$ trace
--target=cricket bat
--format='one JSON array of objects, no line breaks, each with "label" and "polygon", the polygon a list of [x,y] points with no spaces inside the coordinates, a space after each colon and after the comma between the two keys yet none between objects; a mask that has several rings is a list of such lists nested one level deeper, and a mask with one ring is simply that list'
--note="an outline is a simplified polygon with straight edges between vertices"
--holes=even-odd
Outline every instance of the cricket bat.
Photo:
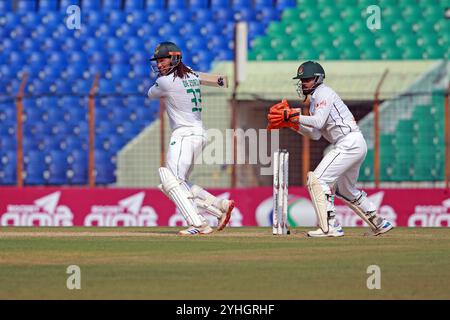
[{"label": "cricket bat", "polygon": [[207,73],[197,72],[196,72],[200,77],[200,84],[206,86],[218,87],[223,88],[228,88],[228,77],[224,75],[216,75]]}]

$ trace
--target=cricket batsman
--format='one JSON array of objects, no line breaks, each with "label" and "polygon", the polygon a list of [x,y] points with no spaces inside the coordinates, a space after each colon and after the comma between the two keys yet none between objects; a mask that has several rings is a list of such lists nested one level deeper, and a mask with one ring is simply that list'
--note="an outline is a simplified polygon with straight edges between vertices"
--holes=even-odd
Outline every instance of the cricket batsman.
[{"label": "cricket batsman", "polygon": [[294,78],[299,80],[297,86],[297,93],[306,100],[310,95],[309,116],[300,114],[300,108],[291,108],[285,100],[271,107],[267,118],[269,122],[268,129],[290,128],[301,134],[309,137],[314,140],[319,140],[322,136],[333,145],[333,149],[327,153],[313,172],[309,172],[307,178],[307,186],[319,224],[319,229],[306,233],[311,237],[339,237],[344,235],[344,231],[335,216],[334,196],[341,199],[360,217],[367,223],[371,230],[371,235],[379,235],[387,232],[393,228],[392,224],[378,214],[376,206],[368,199],[366,193],[356,188],[360,167],[367,153],[367,147],[366,142],[351,112],[335,91],[323,83],[325,76],[325,71],[318,62],[308,61],[300,65]]},{"label": "cricket batsman", "polygon": [[189,227],[178,234],[187,236],[212,233],[213,230],[206,219],[199,213],[198,207],[204,209],[218,219],[217,231],[222,230],[229,221],[234,205],[234,200],[219,199],[199,186],[187,182],[193,167],[195,158],[205,147],[207,140],[207,136],[201,117],[202,106],[200,84],[200,77],[182,62],[182,53],[178,46],[171,42],[162,42],[157,46],[151,59],[156,65],[152,65],[153,71],[157,73],[158,77],[154,85],[148,90],[148,98],[153,99],[164,97],[165,104],[172,132],[166,159],[166,167],[159,168],[161,183],[159,187],[175,204],[185,219]]}]

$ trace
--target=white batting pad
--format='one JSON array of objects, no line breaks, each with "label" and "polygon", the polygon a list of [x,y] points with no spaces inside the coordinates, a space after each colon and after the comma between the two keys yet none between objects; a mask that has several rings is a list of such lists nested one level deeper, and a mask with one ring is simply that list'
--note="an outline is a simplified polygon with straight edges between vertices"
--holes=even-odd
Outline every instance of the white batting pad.
[{"label": "white batting pad", "polygon": [[307,183],[308,191],[310,195],[315,211],[319,221],[319,226],[324,233],[328,233],[329,229],[328,221],[327,208],[327,201],[326,196],[317,178],[313,172],[308,172],[307,179]]},{"label": "white batting pad", "polygon": [[170,170],[164,167],[159,168],[159,173],[162,185],[165,192],[175,204],[189,224],[195,227],[202,227],[202,222],[196,208],[188,197],[186,192],[179,182],[175,177]]}]

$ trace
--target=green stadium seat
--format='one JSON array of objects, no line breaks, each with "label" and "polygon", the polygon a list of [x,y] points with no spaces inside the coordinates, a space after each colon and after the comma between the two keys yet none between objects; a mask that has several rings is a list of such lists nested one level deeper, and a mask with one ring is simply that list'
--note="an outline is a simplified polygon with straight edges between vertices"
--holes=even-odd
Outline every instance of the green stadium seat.
[{"label": "green stadium seat", "polygon": [[429,116],[432,117],[432,109],[430,105],[417,105],[414,109],[412,114],[412,118],[414,119],[418,119],[425,118]]},{"label": "green stadium seat", "polygon": [[436,2],[433,2],[433,4],[426,5],[423,9],[423,15],[426,20],[436,20],[443,19],[444,17],[444,10],[445,6],[443,7],[436,5]]},{"label": "green stadium seat", "polygon": [[349,23],[362,18],[362,14],[363,10],[362,11],[359,7],[345,6],[347,7],[342,7],[342,10],[338,10],[340,11],[339,14],[341,19]]},{"label": "green stadium seat", "polygon": [[307,24],[306,24],[301,21],[297,21],[299,22],[291,22],[286,25],[286,29],[285,30],[286,34],[287,34],[291,35],[295,37],[296,36],[309,37],[307,38],[311,39],[311,35],[310,35],[306,32],[307,28]]},{"label": "green stadium seat", "polygon": [[391,30],[397,35],[409,36],[413,36],[411,33],[413,29],[412,25],[408,22],[400,20],[391,25]]},{"label": "green stadium seat", "polygon": [[343,48],[345,49],[341,50],[340,57],[341,59],[352,60],[359,60],[360,58],[360,53],[358,49],[354,48]]},{"label": "green stadium seat", "polygon": [[396,133],[404,133],[402,132],[411,133],[411,135],[414,131],[414,121],[409,119],[400,119],[396,127]]},{"label": "green stadium seat", "polygon": [[417,47],[407,46],[403,52],[402,57],[404,59],[414,59],[419,60],[417,59],[422,59],[423,50],[419,47]]},{"label": "green stadium seat", "polygon": [[266,49],[265,49],[257,51],[255,55],[255,60],[261,61],[262,60],[274,60],[274,61],[278,59],[277,53],[272,49],[270,48]]},{"label": "green stadium seat", "polygon": [[348,34],[340,34],[336,36],[335,36],[332,42],[332,43],[335,48],[352,47],[357,47],[354,42],[355,42],[355,40],[352,35]]},{"label": "green stadium seat", "polygon": [[297,35],[293,37],[292,42],[292,48],[298,50],[304,49],[306,47],[310,47],[311,45],[312,40],[311,36],[307,34],[302,34],[304,35]]},{"label": "green stadium seat", "polygon": [[311,47],[306,47],[308,48],[302,48],[302,50],[300,52],[300,56],[304,58],[301,60],[317,60],[319,57],[319,53],[316,49]]},{"label": "green stadium seat", "polygon": [[313,37],[312,42],[311,44],[319,51],[325,48],[332,47],[333,45],[333,39],[330,35],[326,34],[322,34],[322,35],[315,37]]},{"label": "green stadium seat", "polygon": [[280,22],[271,22],[267,28],[267,32],[266,30],[267,35],[272,36],[278,36],[282,35],[286,33],[286,28],[288,24],[282,21]]},{"label": "green stadium seat", "polygon": [[393,165],[392,170],[392,181],[400,182],[405,181],[410,181],[412,177],[411,170],[411,165],[412,164],[399,161],[398,161]]},{"label": "green stadium seat", "polygon": [[338,49],[331,47],[326,47],[325,49],[320,52],[320,60],[338,60],[340,57],[340,52]]},{"label": "green stadium seat", "polygon": [[436,45],[431,45],[426,47],[422,55],[424,59],[444,59],[446,55],[445,53],[445,49],[443,47]]},{"label": "green stadium seat", "polygon": [[433,24],[428,21],[424,20],[420,20],[415,23],[413,23],[412,28],[417,34],[421,34],[425,35],[433,34],[436,32],[434,28],[434,24]]},{"label": "green stadium seat", "polygon": [[281,34],[282,35],[277,36],[272,38],[271,43],[271,48],[277,50],[280,48],[284,49],[285,50],[290,50],[290,49],[292,46],[292,42],[293,38],[289,36]]},{"label": "green stadium seat", "polygon": [[424,16],[423,18],[422,10],[420,7],[412,5],[409,3],[410,4],[401,7],[401,11],[402,17],[404,21],[412,22],[419,21],[423,20]]},{"label": "green stadium seat", "polygon": [[360,57],[362,60],[377,60],[381,59],[381,52],[379,49],[375,48],[369,48],[365,47],[367,48],[363,48],[363,52],[362,50]]},{"label": "green stadium seat", "polygon": [[401,59],[402,57],[402,51],[398,48],[394,47],[390,47],[383,51],[382,50],[381,57],[382,59],[386,60],[390,60]]},{"label": "green stadium seat", "polygon": [[319,21],[314,21],[307,26],[307,31],[315,36],[314,38],[323,36],[328,35],[328,30],[327,26]]},{"label": "green stadium seat", "polygon": [[370,49],[375,47],[376,38],[371,34],[363,34],[356,36],[356,37],[354,41],[355,46],[361,49],[362,50]]},{"label": "green stadium seat", "polygon": [[390,49],[397,48],[396,42],[397,38],[398,37],[394,34],[390,33],[382,33],[380,34],[379,34],[375,41],[375,44],[378,48],[383,49]]},{"label": "green stadium seat", "polygon": [[417,37],[417,41],[416,42],[419,46],[427,48],[428,47],[434,47],[439,46],[438,41],[439,37],[437,33],[433,33],[429,34],[421,34],[421,35]]},{"label": "green stadium seat", "polygon": [[277,52],[277,60],[287,61],[292,60],[299,61],[297,60],[302,60],[302,58],[300,52],[297,51],[290,48],[286,48],[286,49]]},{"label": "green stadium seat", "polygon": [[300,20],[300,13],[303,11],[301,6],[300,6],[296,8],[288,8],[283,11],[282,16],[282,20],[287,23],[294,23]]},{"label": "green stadium seat", "polygon": [[334,35],[337,36],[342,35],[340,36],[345,36],[349,32],[350,26],[348,23],[341,21],[335,21],[335,22],[329,25],[328,30],[329,33]]},{"label": "green stadium seat", "polygon": [[253,50],[266,48],[270,48],[271,46],[271,41],[272,39],[268,36],[261,36],[263,37],[258,37],[253,40],[251,46],[253,49]]},{"label": "green stadium seat", "polygon": [[416,48],[417,46],[417,38],[414,36],[409,35],[411,34],[406,33],[399,36],[396,41],[397,47],[404,48]]}]

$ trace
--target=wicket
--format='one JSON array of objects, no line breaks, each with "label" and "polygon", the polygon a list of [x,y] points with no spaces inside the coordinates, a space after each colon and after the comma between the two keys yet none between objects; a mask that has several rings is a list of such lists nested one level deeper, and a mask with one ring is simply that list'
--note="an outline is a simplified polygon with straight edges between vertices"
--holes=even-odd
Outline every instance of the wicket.
[{"label": "wicket", "polygon": [[273,214],[272,218],[273,232],[274,235],[289,234],[288,221],[287,223],[288,200],[288,182],[289,160],[289,153],[286,149],[274,151],[273,166]]}]

